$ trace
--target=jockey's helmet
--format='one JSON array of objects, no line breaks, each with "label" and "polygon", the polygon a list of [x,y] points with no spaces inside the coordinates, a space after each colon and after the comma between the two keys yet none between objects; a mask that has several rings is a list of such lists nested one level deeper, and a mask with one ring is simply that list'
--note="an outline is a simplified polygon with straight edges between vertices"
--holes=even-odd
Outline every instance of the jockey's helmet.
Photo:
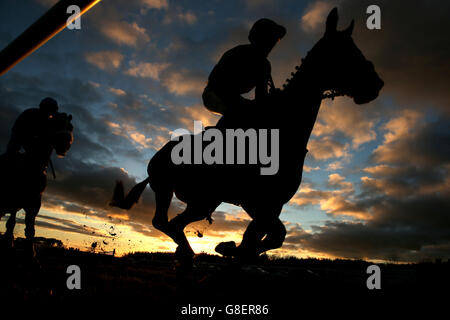
[{"label": "jockey's helmet", "polygon": [[40,102],[39,107],[42,111],[49,114],[53,114],[57,112],[58,110],[58,104],[56,100],[52,98],[48,97],[46,97]]},{"label": "jockey's helmet", "polygon": [[250,31],[248,38],[251,44],[257,44],[265,44],[264,43],[276,41],[284,37],[286,33],[286,28],[282,26],[267,18],[263,18],[255,22]]}]

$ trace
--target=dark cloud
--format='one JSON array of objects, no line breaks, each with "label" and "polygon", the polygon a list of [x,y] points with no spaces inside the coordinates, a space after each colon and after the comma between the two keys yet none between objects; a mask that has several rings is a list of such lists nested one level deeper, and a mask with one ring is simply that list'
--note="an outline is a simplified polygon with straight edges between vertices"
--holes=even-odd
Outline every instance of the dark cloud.
[{"label": "dark cloud", "polygon": [[[448,76],[450,69],[450,44],[447,40],[446,32],[450,29],[450,21],[448,17],[450,10],[450,3],[438,0],[424,1],[416,0],[406,3],[398,1],[345,0],[337,2],[341,19],[347,23],[353,18],[355,19],[354,39],[369,60],[373,61],[379,73],[385,82],[383,93],[397,98],[400,103],[405,103],[421,108],[429,108],[433,106],[442,111],[448,112],[450,103],[450,80]],[[372,31],[366,28],[367,6],[377,4],[381,10],[381,30]]]},{"label": "dark cloud", "polygon": [[[91,214],[105,218],[112,213],[126,214],[133,220],[150,224],[154,211],[155,205],[154,194],[148,189],[144,192],[143,197],[139,205],[135,208],[127,212],[117,209],[109,207],[109,203],[112,198],[113,189],[116,181],[121,180],[128,190],[136,184],[136,180],[130,176],[120,168],[112,167],[106,167],[91,163],[89,164],[78,161],[68,160],[66,164],[56,180],[49,180],[47,192],[49,203],[54,205],[59,204],[69,208],[81,210],[79,213]],[[77,206],[73,207],[74,202]]]},{"label": "dark cloud", "polygon": [[175,106],[159,104],[153,101],[149,97],[139,96],[132,92],[127,92],[125,95],[117,97],[114,101],[117,105],[117,109],[113,109],[113,116],[106,119],[115,122],[118,118],[122,122],[133,124],[144,131],[148,126],[150,124],[154,126],[161,126],[174,128],[178,128],[180,125],[178,111],[182,108],[177,109]]},{"label": "dark cloud", "polygon": [[397,164],[404,165],[406,159],[411,163],[421,167],[425,167],[431,169],[435,166],[438,166],[450,162],[450,149],[442,146],[450,146],[450,133],[448,129],[450,124],[450,118],[446,117],[442,117],[436,121],[425,123],[417,123],[411,131],[411,133],[401,139],[389,143],[384,149],[376,150],[373,155],[373,161],[377,162],[385,160],[392,164]]},{"label": "dark cloud", "polygon": [[394,257],[401,261],[419,261],[425,259],[433,259],[437,257],[450,258],[449,246],[450,242],[450,217],[448,213],[450,209],[449,194],[444,195],[433,195],[419,196],[403,199],[384,198],[375,209],[374,219],[364,223],[330,222],[324,226],[318,227],[314,233],[299,239],[299,243],[302,248],[319,252],[325,252],[339,257],[356,258],[364,258],[390,260]]},{"label": "dark cloud", "polygon": [[6,151],[6,146],[9,140],[9,136],[14,122],[20,113],[18,109],[8,103],[2,101],[0,104],[0,119],[2,120],[2,124],[0,126],[0,138],[1,152]]},{"label": "dark cloud", "polygon": [[301,244],[307,239],[311,238],[311,237],[310,233],[306,232],[301,226],[297,225],[292,227],[291,227],[286,231],[288,231],[285,239],[284,245],[291,245],[293,248],[298,249],[299,244]]}]

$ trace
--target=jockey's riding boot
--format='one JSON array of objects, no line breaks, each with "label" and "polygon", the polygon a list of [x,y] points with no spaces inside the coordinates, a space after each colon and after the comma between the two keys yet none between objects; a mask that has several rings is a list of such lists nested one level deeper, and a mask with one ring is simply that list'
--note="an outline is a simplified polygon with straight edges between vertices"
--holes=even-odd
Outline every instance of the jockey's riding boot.
[{"label": "jockey's riding boot", "polygon": [[222,242],[217,245],[215,249],[216,252],[226,257],[231,257],[236,255],[236,243],[233,241],[230,241],[226,242]]}]

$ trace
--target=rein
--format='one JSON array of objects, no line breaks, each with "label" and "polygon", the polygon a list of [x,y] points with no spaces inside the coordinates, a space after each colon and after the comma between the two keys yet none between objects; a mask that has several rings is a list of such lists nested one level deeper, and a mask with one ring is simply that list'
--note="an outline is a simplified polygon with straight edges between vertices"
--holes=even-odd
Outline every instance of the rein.
[{"label": "rein", "polygon": [[[56,180],[56,175],[53,163],[51,157],[49,160],[49,165],[51,169],[54,180]],[[62,134],[71,134],[71,131],[69,130],[59,130],[54,133],[55,135]]]},{"label": "rein", "polygon": [[54,180],[56,180],[56,176],[52,160],[50,159],[49,158],[49,163],[52,173]]},{"label": "rein", "polygon": [[334,90],[330,90],[322,94],[322,99],[324,99],[331,98],[329,99],[334,100],[335,97],[340,96],[344,96],[344,94],[338,91],[333,89]]}]

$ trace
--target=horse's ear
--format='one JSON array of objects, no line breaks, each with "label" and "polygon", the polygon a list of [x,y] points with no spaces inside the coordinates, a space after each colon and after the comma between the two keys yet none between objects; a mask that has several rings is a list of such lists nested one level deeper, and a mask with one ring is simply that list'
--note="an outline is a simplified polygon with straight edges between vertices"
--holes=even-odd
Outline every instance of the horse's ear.
[{"label": "horse's ear", "polygon": [[328,35],[336,32],[337,28],[338,16],[338,12],[336,7],[332,9],[327,18],[326,23],[326,29],[325,34]]},{"label": "horse's ear", "polygon": [[348,27],[343,31],[346,35],[351,36],[352,33],[354,28],[354,19],[353,19],[349,26],[350,27]]}]

